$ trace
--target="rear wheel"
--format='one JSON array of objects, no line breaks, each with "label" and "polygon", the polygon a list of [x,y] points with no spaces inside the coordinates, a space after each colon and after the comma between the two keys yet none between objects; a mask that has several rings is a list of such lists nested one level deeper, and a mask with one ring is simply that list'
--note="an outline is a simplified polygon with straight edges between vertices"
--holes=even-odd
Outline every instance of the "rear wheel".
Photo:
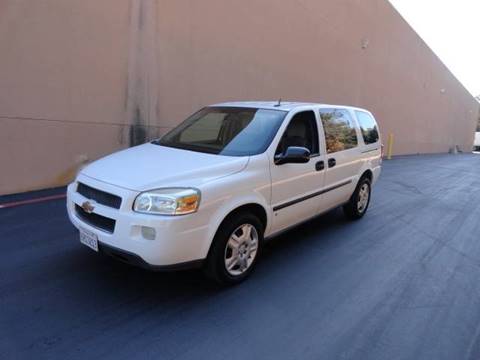
[{"label": "rear wheel", "polygon": [[247,213],[242,213],[228,218],[222,223],[215,236],[207,260],[205,270],[207,275],[217,282],[224,285],[235,284],[241,282],[251,273],[258,258],[263,238],[263,227],[259,219],[254,215]]},{"label": "rear wheel", "polygon": [[348,203],[343,206],[344,212],[348,219],[356,220],[362,218],[366,212],[368,208],[370,200],[371,192],[371,181],[366,177],[362,177],[357,186]]}]

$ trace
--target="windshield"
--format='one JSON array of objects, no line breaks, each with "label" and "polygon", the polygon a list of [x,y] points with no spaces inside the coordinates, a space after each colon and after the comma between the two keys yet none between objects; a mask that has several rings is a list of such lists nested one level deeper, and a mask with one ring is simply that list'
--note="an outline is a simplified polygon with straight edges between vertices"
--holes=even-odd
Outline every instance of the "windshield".
[{"label": "windshield", "polygon": [[193,115],[160,139],[152,143],[164,146],[202,152],[231,156],[248,156],[262,153],[267,149],[274,137],[287,113],[286,111],[236,107],[206,107]]}]

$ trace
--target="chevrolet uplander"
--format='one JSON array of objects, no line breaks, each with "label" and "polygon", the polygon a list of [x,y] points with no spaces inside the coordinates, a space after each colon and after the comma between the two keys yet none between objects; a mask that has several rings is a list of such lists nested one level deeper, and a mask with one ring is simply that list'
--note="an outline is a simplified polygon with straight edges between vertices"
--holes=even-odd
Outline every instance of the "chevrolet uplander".
[{"label": "chevrolet uplander", "polygon": [[248,276],[258,259],[265,239],[338,206],[343,206],[344,214],[351,219],[361,219],[369,206],[372,186],[381,172],[382,150],[377,122],[369,111],[355,107],[278,101],[274,102],[239,102],[218,104],[203,108],[158,140],[118,152],[91,163],[80,171],[74,182],[68,186],[67,207],[70,220],[79,229],[81,242],[96,251],[107,254],[128,263],[158,270],[202,266],[210,277],[223,284],[236,284]]}]

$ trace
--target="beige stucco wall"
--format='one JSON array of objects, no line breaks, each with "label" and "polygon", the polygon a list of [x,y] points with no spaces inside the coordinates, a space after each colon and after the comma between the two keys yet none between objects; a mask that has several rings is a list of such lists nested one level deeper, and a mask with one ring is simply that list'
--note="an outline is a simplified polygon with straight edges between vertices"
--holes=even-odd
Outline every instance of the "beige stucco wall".
[{"label": "beige stucco wall", "polygon": [[254,100],[279,99],[348,104],[365,107],[373,111],[379,121],[384,138],[391,132],[395,137],[394,154],[446,152],[456,144],[465,152],[471,149],[479,105],[390,5],[386,0],[249,0],[245,1],[221,0],[0,0],[0,194],[16,192],[61,185],[69,181],[80,164],[121,148],[158,136],[203,105],[230,100]]}]

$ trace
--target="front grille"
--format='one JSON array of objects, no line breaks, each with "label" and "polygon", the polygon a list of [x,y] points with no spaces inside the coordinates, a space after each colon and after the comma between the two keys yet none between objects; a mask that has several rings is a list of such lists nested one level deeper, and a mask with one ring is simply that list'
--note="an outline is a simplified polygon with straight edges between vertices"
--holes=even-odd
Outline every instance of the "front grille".
[{"label": "front grille", "polygon": [[120,208],[122,199],[118,196],[93,188],[82,183],[78,183],[77,192],[87,198],[103,205],[114,208],[118,209]]},{"label": "front grille", "polygon": [[79,205],[75,204],[75,208],[77,216],[88,224],[95,227],[113,234],[115,227],[116,220],[98,214],[85,212]]}]

